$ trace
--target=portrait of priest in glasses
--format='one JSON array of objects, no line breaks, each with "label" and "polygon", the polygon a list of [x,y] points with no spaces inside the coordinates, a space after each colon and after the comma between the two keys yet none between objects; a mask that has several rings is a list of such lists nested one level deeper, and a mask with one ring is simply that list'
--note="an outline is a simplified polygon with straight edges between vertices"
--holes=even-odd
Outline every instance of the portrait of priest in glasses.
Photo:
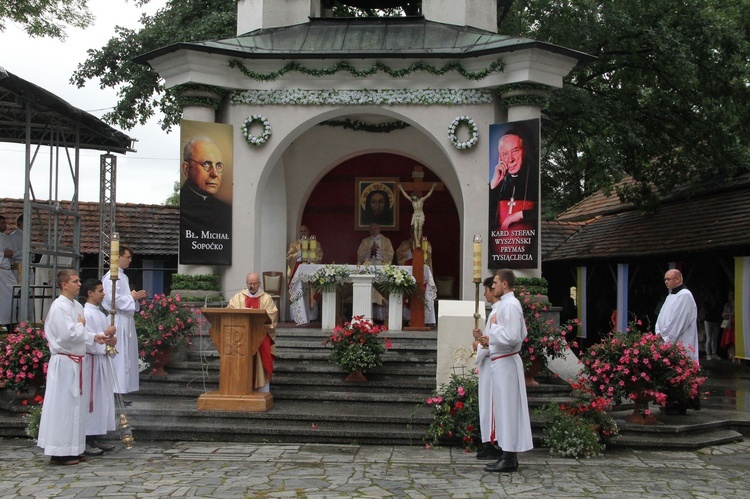
[{"label": "portrait of priest in glasses", "polygon": [[231,234],[232,216],[231,205],[216,197],[222,188],[222,177],[227,167],[222,159],[222,151],[213,139],[203,136],[190,138],[183,149],[182,173],[186,179],[180,190],[180,264],[231,264]]}]

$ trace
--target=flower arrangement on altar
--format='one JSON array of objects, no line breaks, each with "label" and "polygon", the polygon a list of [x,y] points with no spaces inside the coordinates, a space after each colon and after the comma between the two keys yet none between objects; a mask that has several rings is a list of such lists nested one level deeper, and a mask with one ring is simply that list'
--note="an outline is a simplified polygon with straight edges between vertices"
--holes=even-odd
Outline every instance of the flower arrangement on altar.
[{"label": "flower arrangement on altar", "polygon": [[[584,353],[580,359],[583,366],[581,374],[581,382],[585,384],[590,393],[610,399],[615,403],[619,403],[623,400],[630,400],[635,402],[652,401],[663,406],[669,401],[686,402],[691,398],[700,396],[699,390],[705,379],[700,373],[700,367],[688,354],[682,343],[666,343],[657,335],[650,332],[643,333],[632,327],[625,333],[611,333]],[[651,415],[646,405],[644,405],[644,415]]]},{"label": "flower arrangement on altar", "polygon": [[468,374],[460,375],[453,373],[448,383],[442,384],[424,404],[433,410],[433,419],[428,429],[425,439],[425,447],[429,448],[436,445],[461,442],[467,452],[476,448],[476,435],[479,429],[478,384],[478,377],[475,369],[471,369]]},{"label": "flower arrangement on altar", "polygon": [[586,386],[579,383],[573,383],[572,387],[578,394],[578,398],[570,403],[550,403],[540,409],[541,413],[547,417],[543,432],[544,443],[549,447],[551,455],[559,457],[585,458],[599,456],[605,450],[607,442],[619,435],[619,430],[615,421],[607,411],[611,408],[611,401],[605,397],[595,396],[589,393]]},{"label": "flower arrangement on altar", "polygon": [[140,300],[140,310],[135,316],[135,324],[138,337],[140,357],[146,361],[150,361],[155,357],[182,345],[189,345],[192,332],[200,325],[201,319],[196,316],[196,309],[183,304],[180,295],[171,296],[155,294],[151,300],[145,299]]},{"label": "flower arrangement on altar", "polygon": [[563,358],[568,345],[565,339],[564,332],[573,328],[578,321],[574,320],[561,326],[556,324],[554,320],[545,318],[543,313],[548,310],[549,304],[534,300],[532,295],[521,289],[518,293],[518,298],[521,303],[528,334],[524,340],[520,354],[525,370],[529,370],[535,362],[540,368],[546,369],[550,359]]},{"label": "flower arrangement on altar", "polygon": [[350,373],[357,371],[363,372],[382,365],[382,355],[386,350],[391,348],[391,343],[389,339],[381,337],[380,333],[386,329],[382,326],[375,325],[369,320],[364,319],[363,316],[354,316],[351,322],[345,322],[343,326],[337,326],[329,337],[324,341],[324,345],[332,347],[331,362],[337,365],[344,371]]},{"label": "flower arrangement on altar", "polygon": [[0,344],[0,388],[6,388],[19,393],[35,388],[37,392],[41,391],[45,383],[50,354],[42,324],[33,324],[25,322],[20,322],[12,333],[8,334]]},{"label": "flower arrangement on altar", "polygon": [[406,270],[390,264],[386,264],[374,271],[376,276],[374,282],[379,291],[384,291],[388,296],[392,293],[400,293],[406,297],[414,294],[420,291],[419,287],[415,278]]},{"label": "flower arrangement on altar", "polygon": [[311,274],[303,276],[303,282],[307,283],[316,291],[335,291],[347,282],[351,282],[350,277],[351,271],[347,265],[326,264],[315,272]]}]

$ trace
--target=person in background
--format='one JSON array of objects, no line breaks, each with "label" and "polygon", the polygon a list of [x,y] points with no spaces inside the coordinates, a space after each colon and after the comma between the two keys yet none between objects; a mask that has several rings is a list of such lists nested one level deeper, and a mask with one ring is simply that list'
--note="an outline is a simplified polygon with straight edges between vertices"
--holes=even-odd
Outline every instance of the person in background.
[{"label": "person in background", "polygon": [[5,217],[0,214],[0,328],[5,327],[7,332],[11,332],[11,315],[12,306],[13,286],[17,284],[17,280],[13,272],[12,268],[14,253],[12,249],[12,243],[9,236],[5,234],[7,227],[7,223]]},{"label": "person in background", "polygon": [[722,330],[721,343],[722,348],[727,349],[728,359],[732,362],[738,364],[739,360],[735,358],[735,342],[734,319],[734,294],[731,290],[728,294],[727,301],[724,306],[722,312],[722,319],[721,326]]},{"label": "person in background", "polygon": [[[118,262],[118,277],[116,284],[114,307],[116,312],[115,317],[115,325],[117,329],[118,347],[118,354],[111,360],[115,375],[115,392],[123,394],[139,391],[139,348],[134,316],[140,309],[139,300],[145,298],[146,294],[144,290],[131,290],[128,277],[124,272],[131,264],[133,256],[132,248],[120,243],[120,250]],[[108,312],[112,309],[112,286],[111,273],[107,272],[102,279],[104,298],[102,305]],[[129,405],[133,401],[125,400],[125,405]]]},{"label": "person in background", "polygon": [[719,360],[717,352],[720,328],[720,324],[722,320],[722,309],[712,297],[704,302],[704,327],[706,335],[706,340],[705,344],[706,352],[706,360]]},{"label": "person in background", "polygon": [[372,265],[378,265],[389,264],[393,261],[394,251],[391,241],[380,233],[380,225],[372,222],[369,226],[369,236],[363,239],[360,244],[357,251],[357,260],[358,264],[364,264],[367,262]]},{"label": "person in background", "polygon": [[[699,362],[699,350],[697,316],[697,307],[692,294],[684,285],[682,273],[676,269],[669,269],[664,276],[664,282],[669,292],[659,312],[655,326],[655,333],[661,337],[666,343],[681,343],[690,357],[697,363]],[[669,415],[684,415],[688,406],[697,410],[701,409],[699,399],[695,398],[687,404],[680,401],[668,400],[664,411]]]}]

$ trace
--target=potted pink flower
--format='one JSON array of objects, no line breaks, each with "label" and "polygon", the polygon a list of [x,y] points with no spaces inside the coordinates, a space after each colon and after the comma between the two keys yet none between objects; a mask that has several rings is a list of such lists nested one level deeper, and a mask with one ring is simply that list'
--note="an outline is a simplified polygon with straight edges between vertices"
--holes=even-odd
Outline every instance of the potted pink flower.
[{"label": "potted pink flower", "polygon": [[8,334],[0,343],[0,388],[12,390],[16,395],[34,390],[38,393],[43,393],[50,355],[42,324],[35,324],[23,322],[18,324],[13,333]]}]

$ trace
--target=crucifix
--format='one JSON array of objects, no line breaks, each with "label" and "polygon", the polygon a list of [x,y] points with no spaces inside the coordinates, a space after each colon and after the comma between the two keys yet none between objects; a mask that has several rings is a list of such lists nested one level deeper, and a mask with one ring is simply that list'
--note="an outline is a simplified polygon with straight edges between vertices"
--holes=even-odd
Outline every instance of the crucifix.
[{"label": "crucifix", "polygon": [[[422,291],[421,295],[413,295],[411,301],[411,310],[410,323],[406,330],[427,330],[424,323],[424,302],[423,297],[425,288],[424,281],[424,254],[423,243],[426,248],[426,242],[422,236],[422,227],[425,218],[423,210],[424,201],[436,190],[440,191],[444,190],[444,184],[439,182],[430,183],[424,182],[424,171],[422,165],[416,165],[412,174],[412,182],[399,183],[399,188],[405,197],[410,200],[414,209],[412,220],[412,274]],[[429,188],[429,193],[422,198],[422,194]],[[407,190],[412,192],[411,197],[407,194]]]}]

